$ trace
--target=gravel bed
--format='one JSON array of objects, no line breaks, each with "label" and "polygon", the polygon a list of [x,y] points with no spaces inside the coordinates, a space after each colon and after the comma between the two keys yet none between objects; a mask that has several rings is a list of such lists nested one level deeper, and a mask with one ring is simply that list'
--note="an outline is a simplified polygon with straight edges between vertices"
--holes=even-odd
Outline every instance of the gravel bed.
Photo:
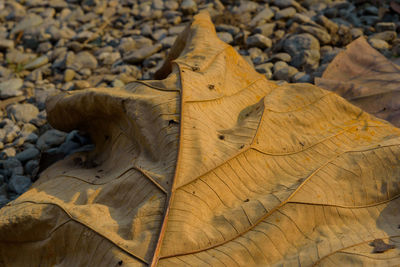
[{"label": "gravel bed", "polygon": [[372,46],[388,57],[397,57],[400,53],[400,39],[396,38],[399,30],[399,15],[384,1],[356,1],[308,0],[301,1],[287,0],[254,1],[208,0],[82,0],[27,0],[23,1],[5,0],[0,3],[0,207],[22,194],[37,179],[38,173],[50,163],[77,151],[94,149],[90,139],[83,133],[76,131],[65,133],[51,128],[46,119],[45,102],[47,96],[63,91],[78,90],[90,87],[108,87],[119,88],[136,79],[151,79],[156,70],[160,67],[175,39],[199,10],[207,9],[213,18],[220,39],[233,46],[260,73],[264,74],[268,79],[281,82],[313,82],[315,77],[321,76],[326,67],[343,48],[353,40],[364,35]]}]

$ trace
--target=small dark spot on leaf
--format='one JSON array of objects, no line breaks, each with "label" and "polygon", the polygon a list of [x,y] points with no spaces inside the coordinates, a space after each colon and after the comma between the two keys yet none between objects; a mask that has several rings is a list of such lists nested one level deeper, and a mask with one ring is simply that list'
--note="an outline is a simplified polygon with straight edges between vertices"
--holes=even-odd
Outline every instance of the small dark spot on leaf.
[{"label": "small dark spot on leaf", "polygon": [[398,229],[400,229],[400,225],[398,225]]},{"label": "small dark spot on leaf", "polygon": [[245,116],[245,117],[249,117],[250,113],[246,113]]},{"label": "small dark spot on leaf", "polygon": [[103,172],[103,170],[101,169],[99,169],[98,172]]},{"label": "small dark spot on leaf", "polygon": [[168,180],[166,183],[167,184],[169,184]]},{"label": "small dark spot on leaf", "polygon": [[215,87],[213,84],[209,84],[208,87],[211,91],[212,90],[216,88]]},{"label": "small dark spot on leaf", "polygon": [[102,178],[98,175],[94,176],[99,179]]},{"label": "small dark spot on leaf", "polygon": [[180,124],[176,121],[174,120],[169,120],[168,124],[169,126],[174,125]]},{"label": "small dark spot on leaf", "polygon": [[104,136],[105,140],[108,140],[110,137],[107,135]]},{"label": "small dark spot on leaf", "polygon": [[304,143],[300,142],[298,143],[302,146],[304,146]]},{"label": "small dark spot on leaf", "polygon": [[249,199],[245,199],[244,202],[249,202]]},{"label": "small dark spot on leaf", "polygon": [[243,149],[244,147],[243,143],[240,147],[240,149]]},{"label": "small dark spot on leaf", "polygon": [[217,137],[221,140],[224,140],[225,138],[225,136],[224,135],[220,135]]},{"label": "small dark spot on leaf", "polygon": [[193,191],[192,194],[195,194],[195,191]]},{"label": "small dark spot on leaf", "polygon": [[382,253],[388,250],[395,248],[395,245],[390,244],[386,244],[382,239],[375,239],[374,241],[369,244],[374,247],[374,248],[372,253]]},{"label": "small dark spot on leaf", "polygon": [[123,263],[123,261],[121,260],[118,262],[119,263],[117,264],[121,266]]},{"label": "small dark spot on leaf", "polygon": [[64,174],[68,171],[62,171],[62,174]]},{"label": "small dark spot on leaf", "polygon": [[195,66],[193,68],[192,66],[192,71],[195,71],[193,72],[198,71],[201,69],[199,67]]}]

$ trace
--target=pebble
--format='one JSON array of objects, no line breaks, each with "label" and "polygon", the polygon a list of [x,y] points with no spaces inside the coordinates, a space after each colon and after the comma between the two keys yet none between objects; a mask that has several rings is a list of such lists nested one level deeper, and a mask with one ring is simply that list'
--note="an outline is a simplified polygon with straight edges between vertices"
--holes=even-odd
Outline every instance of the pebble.
[{"label": "pebble", "polygon": [[311,83],[312,81],[311,75],[308,74],[304,72],[298,72],[292,76],[292,82],[297,83]]},{"label": "pebble", "polygon": [[76,72],[74,70],[70,69],[66,69],[64,73],[64,81],[67,82],[72,81],[74,79]]},{"label": "pebble", "polygon": [[41,56],[29,63],[24,66],[24,69],[28,70],[32,70],[40,67],[47,64],[49,61],[48,57],[46,55],[42,55],[44,56]]},{"label": "pebble", "polygon": [[168,36],[166,37],[161,40],[161,45],[162,43],[163,48],[168,48],[172,47],[177,37],[178,36]]},{"label": "pebble", "polygon": [[85,51],[78,53],[75,57],[75,63],[77,63],[81,65],[81,68],[95,69],[98,65],[97,59],[90,53],[86,51]]},{"label": "pebble", "polygon": [[14,192],[18,194],[21,194],[28,190],[32,183],[30,178],[26,176],[20,175],[13,175],[10,180],[9,183],[9,189]]},{"label": "pebble", "polygon": [[264,24],[259,26],[255,28],[254,33],[258,33],[263,35],[267,37],[273,34],[276,24],[277,23],[266,23]]},{"label": "pebble", "polygon": [[16,159],[16,158],[11,157],[4,160],[0,160],[0,171],[4,172],[1,174],[4,175],[8,177],[14,175],[23,175],[23,168],[21,162]]},{"label": "pebble", "polygon": [[40,152],[39,150],[33,147],[26,149],[16,154],[15,157],[17,159],[21,162],[25,162],[29,160],[33,159],[39,156]]},{"label": "pebble", "polygon": [[291,57],[290,54],[286,53],[279,53],[272,55],[268,61],[272,62],[283,61],[289,63],[291,61]]},{"label": "pebble", "polygon": [[21,21],[11,30],[10,35],[13,35],[22,31],[35,27],[39,25],[43,22],[43,19],[39,16],[33,13],[31,13],[27,16]]},{"label": "pebble", "polygon": [[49,149],[58,145],[61,145],[64,141],[66,137],[67,134],[63,132],[53,129],[47,131],[42,135],[40,136],[36,144],[36,145],[41,151],[45,151]]},{"label": "pebble", "polygon": [[25,123],[30,121],[36,117],[39,113],[39,110],[35,105],[31,104],[26,103],[22,104],[15,104],[8,107],[7,108],[7,112],[10,119],[14,119],[17,121],[25,122]]},{"label": "pebble", "polygon": [[320,28],[314,27],[312,26],[302,25],[298,28],[303,32],[309,33],[314,36],[323,44],[329,44],[331,41],[331,36],[327,31]]},{"label": "pebble", "polygon": [[383,31],[369,36],[369,39],[377,39],[382,40],[388,42],[394,41],[397,37],[397,33],[394,31]]},{"label": "pebble", "polygon": [[312,69],[316,69],[318,66],[320,58],[320,54],[319,52],[320,46],[318,40],[310,34],[306,33],[299,34],[293,35],[286,39],[283,45],[284,50],[292,56],[291,64],[297,68],[309,70]]},{"label": "pebble", "polygon": [[246,40],[246,44],[250,47],[258,47],[262,49],[268,48],[272,46],[272,42],[271,39],[260,34],[255,34],[251,36],[249,36]]},{"label": "pebble", "polygon": [[226,43],[231,44],[233,42],[233,38],[231,34],[228,32],[218,32],[217,35],[220,39]]},{"label": "pebble", "polygon": [[271,20],[274,16],[275,14],[273,10],[267,6],[266,6],[251,20],[250,24],[251,26],[255,26],[259,24],[260,22],[264,22],[264,23]]},{"label": "pebble", "polygon": [[0,83],[0,99],[6,99],[8,98],[22,95],[23,93],[21,90],[21,88],[23,84],[23,80],[19,78],[14,78],[16,79],[11,79]]},{"label": "pebble", "polygon": [[283,19],[287,19],[293,17],[296,13],[296,9],[292,7],[289,7],[278,11],[275,15],[275,18],[278,20]]},{"label": "pebble", "polygon": [[39,161],[37,160],[30,160],[25,164],[24,169],[26,174],[30,174],[31,176],[35,176],[37,173],[39,166]]},{"label": "pebble", "polygon": [[389,49],[389,45],[386,41],[379,39],[372,38],[368,40],[369,44],[374,48],[378,50],[385,50]]},{"label": "pebble", "polygon": [[197,5],[195,1],[193,0],[183,0],[181,4],[180,3],[180,8],[181,8],[184,14],[193,14],[197,12]]},{"label": "pebble", "polygon": [[162,44],[158,44],[147,47],[144,47],[140,49],[134,51],[125,56],[124,57],[123,59],[125,62],[133,64],[142,62],[145,59],[158,52],[162,48]]},{"label": "pebble", "polygon": [[376,31],[380,32],[389,31],[396,31],[396,24],[393,22],[378,22],[375,26]]},{"label": "pebble", "polygon": [[11,40],[4,39],[0,39],[0,50],[5,50],[14,48],[14,42]]}]

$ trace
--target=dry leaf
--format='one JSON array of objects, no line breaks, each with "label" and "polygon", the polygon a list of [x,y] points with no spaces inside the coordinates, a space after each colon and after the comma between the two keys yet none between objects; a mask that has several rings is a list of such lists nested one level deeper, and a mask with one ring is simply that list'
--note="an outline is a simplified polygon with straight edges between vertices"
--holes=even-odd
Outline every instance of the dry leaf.
[{"label": "dry leaf", "polygon": [[370,244],[373,240],[390,238],[394,245],[399,243],[400,171],[400,130],[364,112],[333,93],[308,84],[275,85],[253,70],[233,48],[218,39],[208,14],[202,13],[195,17],[193,24],[183,32],[172,49],[169,60],[157,75],[164,80],[133,82],[125,90],[109,89],[91,89],[64,93],[51,99],[48,104],[48,117],[53,126],[62,130],[80,129],[90,133],[97,149],[90,153],[72,155],[48,168],[29,191],[0,210],[0,262],[5,266],[142,266],[146,265],[171,266],[304,266],[372,265],[383,264],[392,265],[400,261],[398,248],[379,254],[372,254]]},{"label": "dry leaf", "polygon": [[362,109],[380,118],[387,120],[396,126],[400,127],[400,67],[387,59],[377,51],[371,47],[362,36],[347,46],[345,51],[338,54],[335,59],[331,62],[321,78],[315,80],[316,85],[337,93]]}]

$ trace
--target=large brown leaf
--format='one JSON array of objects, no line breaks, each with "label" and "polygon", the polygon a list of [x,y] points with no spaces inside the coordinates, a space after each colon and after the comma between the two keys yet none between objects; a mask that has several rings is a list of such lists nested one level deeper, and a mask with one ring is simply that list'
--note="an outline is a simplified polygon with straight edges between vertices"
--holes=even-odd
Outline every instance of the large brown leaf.
[{"label": "large brown leaf", "polygon": [[49,119],[53,126],[62,130],[80,129],[89,132],[96,143],[96,150],[90,153],[73,155],[47,169],[29,191],[0,210],[0,243],[1,263],[5,266],[139,266],[152,264],[162,266],[304,266],[319,265],[323,266],[395,264],[399,262],[400,232],[399,228],[400,130],[364,112],[333,93],[308,84],[295,84],[278,87],[257,73],[229,46],[218,39],[208,15],[202,12],[178,39],[167,62],[157,75],[166,79],[131,83],[125,90],[95,89],[65,93],[51,99],[48,105]]},{"label": "large brown leaf", "polygon": [[400,128],[400,67],[387,59],[381,54],[370,46],[364,37],[360,37],[347,46],[345,51],[339,53],[335,59],[331,62],[321,78],[315,80],[316,85],[337,93],[362,109],[380,118],[387,120],[396,126]]}]

